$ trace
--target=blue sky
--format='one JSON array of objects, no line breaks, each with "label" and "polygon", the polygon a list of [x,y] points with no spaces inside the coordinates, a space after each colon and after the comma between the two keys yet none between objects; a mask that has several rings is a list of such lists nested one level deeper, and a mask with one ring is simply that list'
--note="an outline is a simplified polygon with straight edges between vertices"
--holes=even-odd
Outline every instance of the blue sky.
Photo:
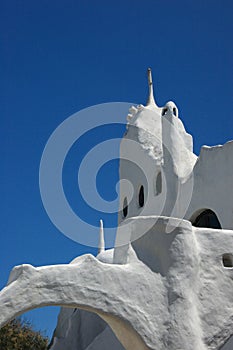
[{"label": "blue sky", "polygon": [[[39,168],[41,156],[46,143],[51,134],[61,122],[77,111],[96,104],[119,101],[124,102],[146,103],[147,93],[146,68],[151,67],[153,71],[155,94],[158,105],[162,106],[169,100],[175,101],[179,108],[180,117],[188,130],[194,137],[195,154],[199,153],[201,145],[221,144],[233,138],[232,102],[233,82],[232,16],[233,4],[231,0],[178,0],[92,1],[86,0],[28,1],[2,0],[0,4],[1,48],[0,63],[1,71],[0,90],[2,171],[1,175],[1,202],[0,289],[5,285],[10,271],[15,264],[28,263],[36,266],[69,262],[76,256],[89,252],[95,254],[96,249],[79,244],[67,238],[52,224],[42,204],[39,188]],[[115,184],[117,180],[117,161],[107,165],[97,180],[101,195],[110,200],[115,197]],[[56,323],[57,308],[32,311],[27,315],[38,328],[47,330],[49,336]],[[72,180],[77,166],[78,151],[73,150],[64,175],[66,179],[67,193],[72,192],[69,185],[69,175]],[[103,139],[108,139],[110,131],[106,129],[101,132]],[[113,214],[106,219],[110,225],[117,219]],[[91,139],[86,138],[81,145],[84,150]],[[93,220],[93,213],[87,211],[86,220]],[[124,129],[116,131],[119,138]],[[70,180],[73,187],[75,181]]]}]

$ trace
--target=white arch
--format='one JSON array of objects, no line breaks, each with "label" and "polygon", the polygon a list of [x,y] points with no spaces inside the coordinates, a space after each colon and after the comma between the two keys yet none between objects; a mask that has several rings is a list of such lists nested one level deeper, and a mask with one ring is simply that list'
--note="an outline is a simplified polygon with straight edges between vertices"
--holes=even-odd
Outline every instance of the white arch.
[{"label": "white arch", "polygon": [[[128,305],[128,297],[121,297],[125,294],[118,283],[109,288],[110,282],[114,276],[117,278],[119,268],[126,281],[127,277],[124,272],[124,266],[105,264],[99,261],[91,255],[85,255],[76,259],[74,263],[67,265],[60,265],[48,266],[36,268],[30,265],[25,265],[16,266],[12,271],[9,278],[8,284],[0,293],[0,303],[1,307],[0,320],[0,328],[10,320],[25,312],[35,308],[54,305],[75,308],[75,307],[96,313],[107,322],[120,341],[127,350],[135,350],[133,349],[146,350],[150,349],[145,344],[130,322],[121,312],[119,305],[127,309]],[[91,274],[94,269],[95,273]]]}]

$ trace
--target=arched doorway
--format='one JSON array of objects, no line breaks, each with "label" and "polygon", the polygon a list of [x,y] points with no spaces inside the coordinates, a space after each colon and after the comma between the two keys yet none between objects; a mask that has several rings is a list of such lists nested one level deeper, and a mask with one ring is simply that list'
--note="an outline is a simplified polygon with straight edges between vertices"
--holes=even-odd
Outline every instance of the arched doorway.
[{"label": "arched doorway", "polygon": [[196,227],[203,227],[207,228],[220,229],[222,228],[217,216],[213,211],[209,209],[206,209],[204,210],[198,214],[194,220],[191,219],[192,225]]}]

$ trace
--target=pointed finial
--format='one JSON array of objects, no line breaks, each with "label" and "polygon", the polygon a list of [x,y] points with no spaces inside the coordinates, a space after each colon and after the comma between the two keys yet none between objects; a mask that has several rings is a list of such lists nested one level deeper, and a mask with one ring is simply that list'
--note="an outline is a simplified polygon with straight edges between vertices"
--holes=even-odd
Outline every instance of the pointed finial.
[{"label": "pointed finial", "polygon": [[100,220],[100,224],[99,239],[98,250],[98,254],[99,254],[104,251],[105,251],[105,247],[104,234],[103,224],[103,220]]},{"label": "pointed finial", "polygon": [[151,105],[155,105],[156,106],[155,100],[154,99],[153,90],[152,73],[151,68],[148,68],[147,72],[148,76],[148,82],[149,90],[149,94],[147,104],[147,106]]}]

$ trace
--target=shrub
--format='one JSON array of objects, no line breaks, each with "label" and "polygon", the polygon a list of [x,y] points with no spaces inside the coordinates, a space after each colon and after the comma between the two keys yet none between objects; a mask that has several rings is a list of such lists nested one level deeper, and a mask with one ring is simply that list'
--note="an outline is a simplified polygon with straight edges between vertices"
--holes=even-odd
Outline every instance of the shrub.
[{"label": "shrub", "polygon": [[42,332],[34,330],[30,322],[23,320],[20,318],[16,318],[8,323],[2,328],[0,330],[0,350],[46,350],[48,346],[48,339]]}]

